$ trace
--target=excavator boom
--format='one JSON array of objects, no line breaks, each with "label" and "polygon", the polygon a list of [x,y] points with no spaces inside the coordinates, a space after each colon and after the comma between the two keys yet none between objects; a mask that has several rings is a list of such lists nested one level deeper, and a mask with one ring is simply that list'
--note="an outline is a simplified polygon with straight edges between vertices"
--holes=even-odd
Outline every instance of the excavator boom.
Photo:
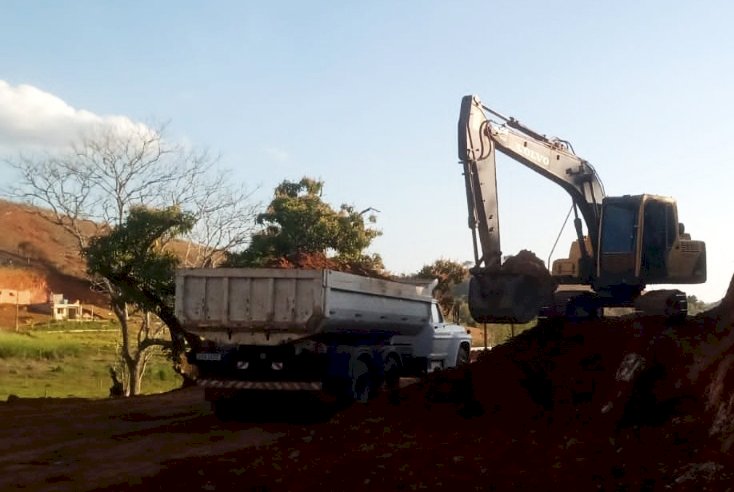
[{"label": "excavator boom", "polygon": [[[496,216],[497,204],[495,158],[495,149],[499,151],[558,184],[567,191],[583,217],[592,241],[592,251],[597,249],[596,239],[599,235],[600,211],[605,194],[602,182],[591,164],[573,153],[569,143],[559,139],[551,139],[532,130],[518,122],[484,106],[477,96],[463,96],[459,120],[459,159],[466,168],[476,168],[477,182],[472,182],[472,191],[467,193],[469,201],[470,221],[475,220],[480,240],[484,243],[484,238],[488,237],[488,252],[495,254],[499,249],[499,231]],[[494,213],[494,219],[484,225],[478,216],[481,210]],[[500,123],[494,122],[487,117],[488,113],[500,119]]]},{"label": "excavator boom", "polygon": [[[604,197],[603,186],[593,167],[573,153],[568,143],[557,139],[550,139],[499,113],[484,106],[477,96],[465,96],[462,100],[458,127],[459,159],[463,167],[469,215],[469,226],[472,231],[475,259],[470,286],[469,304],[472,315],[477,321],[494,322],[526,322],[533,318],[551,293],[539,277],[525,272],[510,271],[502,267],[496,176],[496,149],[500,151],[561,186],[568,192],[587,225],[589,235],[592,239],[592,251],[586,250],[580,219],[576,219],[576,227],[582,249],[582,264],[586,266],[584,274],[589,280],[593,274],[593,253],[597,245],[601,203]],[[489,120],[488,113],[499,119],[500,123]]]}]

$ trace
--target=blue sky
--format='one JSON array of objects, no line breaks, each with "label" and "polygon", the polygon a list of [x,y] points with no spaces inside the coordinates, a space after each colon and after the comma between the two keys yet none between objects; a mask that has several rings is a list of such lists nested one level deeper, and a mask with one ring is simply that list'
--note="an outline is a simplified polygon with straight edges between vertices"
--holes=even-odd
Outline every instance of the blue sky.
[{"label": "blue sky", "polygon": [[[224,162],[267,203],[277,182],[306,175],[324,179],[326,201],[380,209],[377,226],[384,232],[373,246],[394,273],[412,272],[440,257],[463,261],[472,257],[462,177],[456,151],[456,124],[461,96],[477,93],[485,104],[516,118],[542,133],[571,140],[577,153],[594,164],[610,196],[648,192],[677,198],[680,218],[694,238],[706,240],[709,256],[709,283],[685,289],[710,302],[722,296],[734,270],[731,191],[734,186],[734,144],[731,138],[734,77],[733,3],[723,1],[695,2],[634,1],[484,2],[401,1],[345,2],[194,2],[190,1],[124,2],[3,2],[0,31],[0,88],[13,96],[25,84],[72,107],[102,117],[117,115],[144,122],[168,121],[171,136],[222,153]],[[571,202],[560,188],[508,159],[500,159],[498,173],[503,250],[509,255],[525,247],[546,259]],[[12,153],[22,149],[23,140],[12,137],[19,128],[50,132],[48,125],[16,112],[0,116],[0,151]],[[554,257],[566,253],[573,234],[569,227]]]}]

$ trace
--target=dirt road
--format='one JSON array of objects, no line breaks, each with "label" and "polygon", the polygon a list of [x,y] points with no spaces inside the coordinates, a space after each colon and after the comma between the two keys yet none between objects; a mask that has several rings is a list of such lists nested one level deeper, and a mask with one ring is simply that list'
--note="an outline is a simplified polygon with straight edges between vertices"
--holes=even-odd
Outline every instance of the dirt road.
[{"label": "dirt road", "polygon": [[142,478],[160,473],[162,461],[204,455],[216,456],[232,451],[273,442],[301,425],[275,421],[259,423],[221,423],[213,416],[199,389],[193,388],[160,395],[154,395],[122,400],[40,399],[11,401],[0,406],[0,490],[88,490],[124,483],[134,485]]}]

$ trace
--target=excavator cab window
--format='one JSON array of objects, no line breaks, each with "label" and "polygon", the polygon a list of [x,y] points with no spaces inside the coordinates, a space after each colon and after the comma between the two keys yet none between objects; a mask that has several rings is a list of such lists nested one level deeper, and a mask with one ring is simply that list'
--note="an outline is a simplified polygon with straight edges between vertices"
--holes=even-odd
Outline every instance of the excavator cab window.
[{"label": "excavator cab window", "polygon": [[603,207],[601,226],[600,254],[598,260],[598,276],[597,281],[598,285],[636,284],[636,266],[639,255],[637,247],[638,241],[640,201],[638,197],[624,197],[614,200],[606,200]]},{"label": "excavator cab window", "polygon": [[628,202],[608,203],[604,211],[603,225],[601,245],[602,253],[633,253],[635,249],[637,230],[638,211],[636,203]]}]

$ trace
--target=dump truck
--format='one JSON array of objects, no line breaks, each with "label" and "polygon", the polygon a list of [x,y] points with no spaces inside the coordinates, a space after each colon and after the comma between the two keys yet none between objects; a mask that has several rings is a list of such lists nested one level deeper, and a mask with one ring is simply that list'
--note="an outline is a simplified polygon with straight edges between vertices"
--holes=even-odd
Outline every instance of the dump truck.
[{"label": "dump truck", "polygon": [[199,385],[205,387],[205,397],[215,405],[249,390],[297,391],[316,391],[364,402],[385,386],[396,386],[403,376],[419,376],[438,369],[450,368],[469,362],[471,338],[465,327],[445,321],[440,308],[432,294],[437,282],[414,284],[367,277],[327,269],[219,268],[215,269],[179,269],[176,275],[175,313],[184,330],[200,341],[187,354]]}]

